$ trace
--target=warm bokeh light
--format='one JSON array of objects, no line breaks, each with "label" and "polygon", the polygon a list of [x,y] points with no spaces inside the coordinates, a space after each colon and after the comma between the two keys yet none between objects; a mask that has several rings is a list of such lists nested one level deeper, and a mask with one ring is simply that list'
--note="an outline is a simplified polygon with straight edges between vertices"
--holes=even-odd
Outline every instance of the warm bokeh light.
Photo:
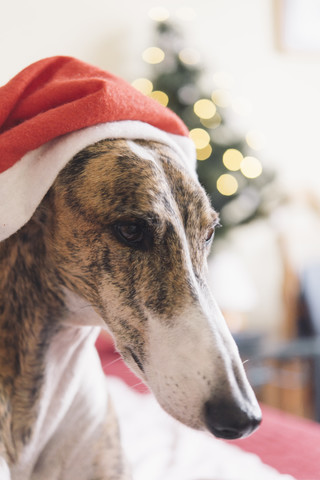
[{"label": "warm bokeh light", "polygon": [[213,129],[217,128],[221,124],[222,120],[221,116],[217,113],[212,118],[208,119],[200,119],[201,124],[207,128],[209,129]]},{"label": "warm bokeh light", "polygon": [[201,149],[197,149],[196,151],[197,155],[197,160],[198,160],[202,161],[208,159],[211,155],[212,151],[212,147],[209,143],[207,146]]},{"label": "warm bokeh light", "polygon": [[164,7],[158,6],[150,9],[150,10],[148,13],[149,16],[152,20],[160,22],[165,21],[169,18],[170,14],[168,10]]},{"label": "warm bokeh light", "polygon": [[211,96],[212,100],[216,105],[220,107],[225,108],[229,106],[231,102],[231,97],[229,92],[223,89],[217,89],[213,91]]},{"label": "warm bokeh light", "polygon": [[200,118],[205,119],[209,119],[213,117],[215,115],[216,111],[216,107],[212,101],[208,99],[199,99],[194,105],[194,111],[196,115]]},{"label": "warm bokeh light", "polygon": [[179,53],[179,60],[188,65],[196,65],[200,60],[200,56],[198,51],[192,48],[183,48]]},{"label": "warm bokeh light", "polygon": [[219,192],[223,195],[228,196],[230,196],[236,193],[238,189],[238,184],[237,180],[233,175],[229,174],[223,174],[218,178],[217,183],[217,188]]},{"label": "warm bokeh light", "polygon": [[256,178],[261,175],[262,171],[262,166],[260,161],[256,158],[251,156],[246,156],[248,157],[244,157],[241,163],[240,169],[242,174],[246,177],[251,179]]},{"label": "warm bokeh light", "polygon": [[142,57],[144,61],[150,64],[156,64],[160,63],[164,60],[165,56],[165,54],[163,50],[157,47],[149,47],[143,52]]},{"label": "warm bokeh light", "polygon": [[196,149],[200,149],[200,150],[204,148],[208,145],[210,141],[210,137],[208,133],[203,129],[199,128],[195,128],[190,131],[189,135],[190,137],[193,141],[196,147]]},{"label": "warm bokeh light", "polygon": [[260,132],[256,130],[252,130],[247,133],[247,134],[245,138],[247,143],[252,149],[257,151],[263,149],[265,145],[265,136]]},{"label": "warm bokeh light", "polygon": [[239,150],[231,148],[226,150],[223,155],[223,162],[226,167],[227,168],[232,171],[236,171],[240,169],[241,163],[243,160],[243,156],[241,152]]},{"label": "warm bokeh light", "polygon": [[169,99],[168,95],[165,92],[161,91],[157,90],[159,91],[155,91],[151,92],[149,96],[159,102],[161,105],[166,106],[168,105]]},{"label": "warm bokeh light", "polygon": [[150,95],[153,89],[153,85],[151,81],[149,79],[145,78],[138,78],[132,82],[132,86],[134,87],[142,93],[146,95]]}]

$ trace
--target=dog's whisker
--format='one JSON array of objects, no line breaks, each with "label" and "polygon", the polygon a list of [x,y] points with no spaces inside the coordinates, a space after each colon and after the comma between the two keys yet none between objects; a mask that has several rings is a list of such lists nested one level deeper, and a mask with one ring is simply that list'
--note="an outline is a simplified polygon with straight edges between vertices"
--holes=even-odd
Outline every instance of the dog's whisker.
[{"label": "dog's whisker", "polygon": [[148,390],[148,389],[145,385],[143,381],[141,381],[133,385],[130,385],[130,388],[135,388],[139,386],[144,386],[145,388],[146,393]]},{"label": "dog's whisker", "polygon": [[77,310],[80,310],[78,311],[88,308],[94,308],[99,309],[100,307],[101,306],[97,305],[91,303],[87,303],[89,304],[82,305],[77,308]]},{"label": "dog's whisker", "polygon": [[104,369],[109,367],[121,360],[122,360],[121,357],[119,357],[117,358],[112,361],[105,364],[102,364],[102,368]]},{"label": "dog's whisker", "polygon": [[249,362],[250,360],[251,359],[247,359],[242,362],[243,365]]}]

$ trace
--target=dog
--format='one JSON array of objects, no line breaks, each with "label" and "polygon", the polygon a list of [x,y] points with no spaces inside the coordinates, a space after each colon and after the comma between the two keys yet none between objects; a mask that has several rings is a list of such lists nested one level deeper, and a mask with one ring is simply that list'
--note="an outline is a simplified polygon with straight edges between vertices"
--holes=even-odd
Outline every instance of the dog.
[{"label": "dog", "polygon": [[195,429],[208,430],[217,437],[231,439],[249,435],[261,422],[261,413],[254,394],[247,380],[236,346],[206,283],[207,258],[219,219],[202,187],[188,172],[172,148],[161,143],[139,140],[107,139],[85,148],[64,167],[28,223],[0,244],[0,480],[125,480],[131,478],[123,453],[115,414],[105,386],[105,379],[94,344],[102,328],[107,328],[113,335],[117,349],[126,363],[150,388],[164,410],[181,422]]}]

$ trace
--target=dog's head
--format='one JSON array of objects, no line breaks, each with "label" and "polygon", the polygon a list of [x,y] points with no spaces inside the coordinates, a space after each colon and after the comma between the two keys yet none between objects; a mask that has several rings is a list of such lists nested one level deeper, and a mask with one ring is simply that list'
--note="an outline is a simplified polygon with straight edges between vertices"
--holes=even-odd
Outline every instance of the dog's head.
[{"label": "dog's head", "polygon": [[198,181],[189,174],[173,151],[162,144],[121,140],[106,140],[81,151],[60,173],[42,205],[42,212],[51,212],[49,224],[51,251],[61,279],[68,288],[86,299],[100,315],[114,336],[117,347],[127,364],[147,383],[164,409],[180,421],[194,428],[207,428],[218,437],[235,438],[251,433],[260,422],[260,411],[253,392],[247,381],[237,349],[206,283],[207,258],[218,219]]}]

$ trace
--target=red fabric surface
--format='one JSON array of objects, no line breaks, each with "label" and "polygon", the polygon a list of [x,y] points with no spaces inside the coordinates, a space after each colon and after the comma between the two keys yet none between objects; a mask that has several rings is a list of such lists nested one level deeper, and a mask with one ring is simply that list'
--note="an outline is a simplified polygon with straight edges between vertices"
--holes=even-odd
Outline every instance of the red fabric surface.
[{"label": "red fabric surface", "polygon": [[162,106],[154,100],[142,94],[125,81],[109,73],[71,57],[58,56],[41,60],[26,68],[0,89],[0,173],[7,169],[28,152],[59,136],[96,124],[124,120],[140,120],[170,133],[187,136],[188,130],[182,121],[170,110]]},{"label": "red fabric surface", "polygon": [[[251,436],[243,440],[230,441],[231,444],[237,445],[244,450],[258,455],[264,463],[273,467],[281,473],[290,474],[298,480],[320,480],[320,425],[316,423],[287,414],[263,405],[262,407],[263,419],[261,427]],[[96,344],[104,371],[108,375],[120,376],[128,385],[143,393],[148,390],[126,366],[115,351],[111,340],[103,336],[98,339]]]},{"label": "red fabric surface", "polygon": [[320,480],[320,424],[293,416],[275,409],[266,406],[262,406],[263,418],[263,422],[258,431],[246,439],[233,441],[232,443],[237,445],[247,451],[255,453],[261,458],[263,462],[274,467],[281,473],[285,473],[290,474],[298,480]]}]

